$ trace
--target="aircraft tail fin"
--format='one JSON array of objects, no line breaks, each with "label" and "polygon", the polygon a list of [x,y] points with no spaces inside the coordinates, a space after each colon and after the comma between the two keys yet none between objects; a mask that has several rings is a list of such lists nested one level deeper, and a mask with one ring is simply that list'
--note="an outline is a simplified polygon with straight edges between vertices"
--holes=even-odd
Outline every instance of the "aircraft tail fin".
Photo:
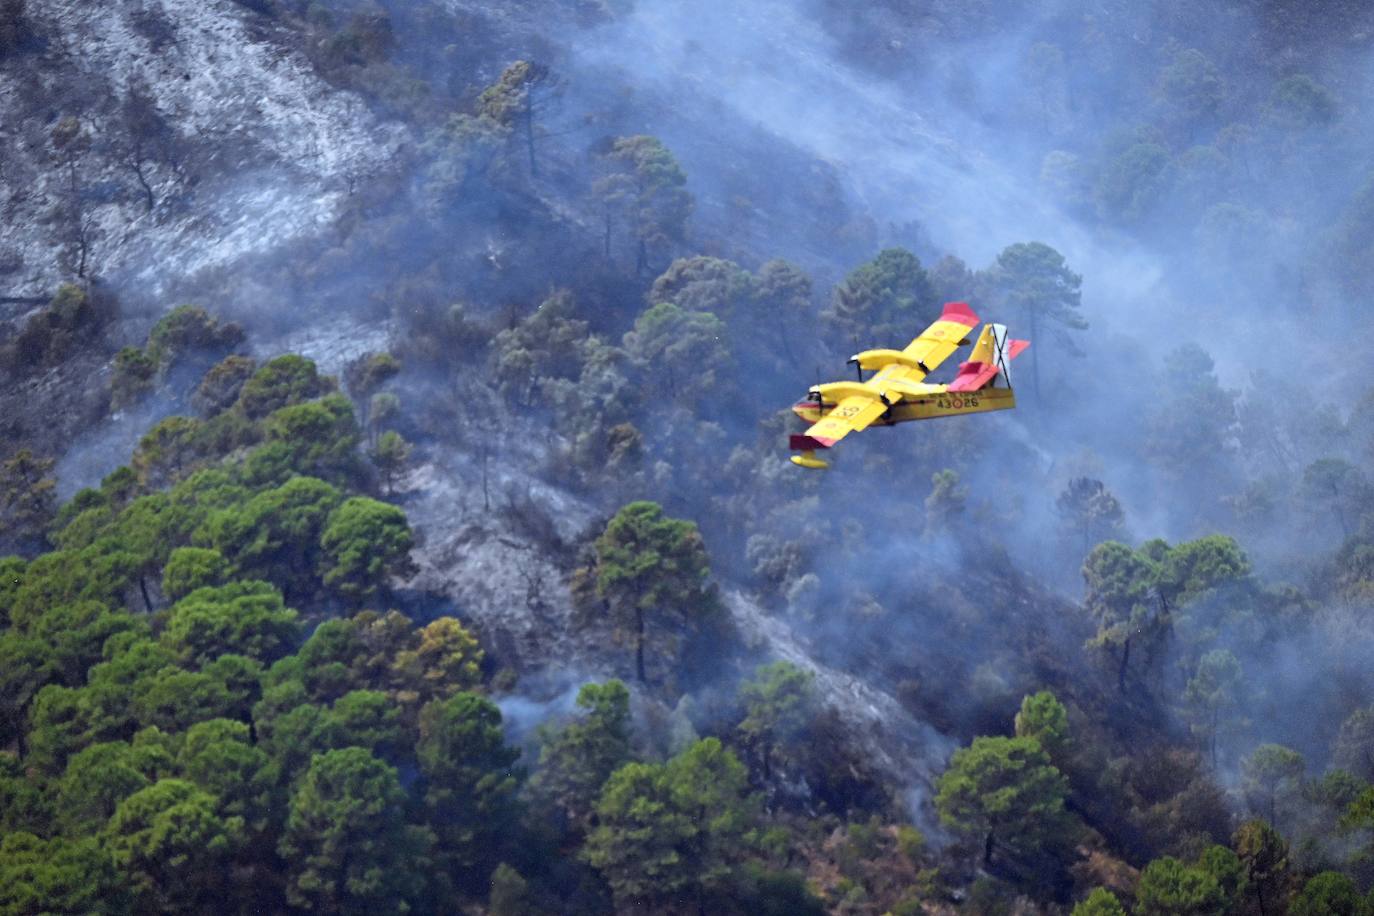
[{"label": "aircraft tail fin", "polygon": [[1007,330],[1004,325],[990,323],[985,325],[971,354],[969,360],[961,364],[956,378],[948,387],[949,391],[973,391],[996,385],[996,376],[1001,375],[1010,389],[1011,382],[1007,364],[1029,346],[1029,341],[1009,339]]},{"label": "aircraft tail fin", "polygon": [[995,325],[988,323],[983,328],[967,361],[969,363],[980,363],[984,365],[991,365],[995,363],[995,354],[994,331]]}]

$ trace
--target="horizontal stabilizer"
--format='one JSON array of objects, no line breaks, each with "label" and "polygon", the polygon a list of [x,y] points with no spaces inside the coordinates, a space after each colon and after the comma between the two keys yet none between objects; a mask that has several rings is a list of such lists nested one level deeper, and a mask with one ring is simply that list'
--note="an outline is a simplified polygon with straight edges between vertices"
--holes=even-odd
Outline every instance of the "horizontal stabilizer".
[{"label": "horizontal stabilizer", "polygon": [[964,392],[978,390],[995,378],[999,370],[997,365],[980,362],[966,362],[961,364],[957,376],[948,386],[947,390],[951,392]]},{"label": "horizontal stabilizer", "polygon": [[[979,390],[992,383],[1000,372],[1006,379],[1008,386],[1010,382],[1005,363],[1013,359],[1029,346],[1029,341],[1007,339],[1005,326],[1000,325],[987,325],[974,352],[975,358],[961,364],[955,379],[948,386],[949,392],[966,392]],[[1002,355],[1000,360],[996,354],[999,349]]]}]

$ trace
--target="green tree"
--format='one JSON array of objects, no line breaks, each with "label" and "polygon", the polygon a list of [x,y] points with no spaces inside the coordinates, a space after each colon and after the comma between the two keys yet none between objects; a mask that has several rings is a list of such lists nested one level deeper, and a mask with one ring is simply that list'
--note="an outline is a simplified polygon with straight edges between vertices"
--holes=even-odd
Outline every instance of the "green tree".
[{"label": "green tree", "polygon": [[109,638],[119,633],[137,630],[140,624],[129,614],[112,612],[98,601],[79,601],[53,607],[29,626],[28,635],[43,642],[49,650],[45,657],[53,680],[71,686],[78,686],[84,682],[87,669],[101,659],[104,645]]},{"label": "green tree", "polygon": [[576,302],[568,290],[556,290],[543,300],[536,310],[514,326],[498,333],[494,340],[494,370],[499,388],[518,405],[533,406],[541,382],[547,379],[577,379],[583,368],[585,344],[589,335],[589,323],[576,317]]},{"label": "green tree", "polygon": [[1173,857],[1167,856],[1151,861],[1142,872],[1136,890],[1135,916],[1222,916],[1226,910],[1225,895],[1214,877],[1202,869],[1188,866]]},{"label": "green tree", "polygon": [[1368,916],[1370,909],[1369,902],[1360,894],[1352,880],[1346,875],[1333,871],[1324,871],[1308,879],[1302,888],[1288,903],[1287,916]]},{"label": "green tree", "polygon": [[55,463],[54,459],[37,457],[28,448],[22,448],[0,464],[0,529],[6,533],[0,536],[0,546],[34,547],[40,543],[45,529],[54,517],[56,505],[55,480],[51,475]]},{"label": "green tree", "polygon": [[1227,912],[1233,912],[1239,909],[1244,895],[1248,889],[1245,868],[1236,853],[1224,846],[1216,844],[1207,847],[1198,858],[1196,867],[1215,879],[1222,892]]},{"label": "green tree", "polygon": [[1132,649],[1139,637],[1153,638],[1167,623],[1167,617],[1155,601],[1159,565],[1146,555],[1118,542],[1109,541],[1098,545],[1086,557],[1082,571],[1086,586],[1085,605],[1098,624],[1097,634],[1087,643],[1090,647],[1105,650],[1117,658],[1118,688],[1124,694]]},{"label": "green tree", "polygon": [[403,644],[396,647],[387,665],[386,682],[391,686],[390,697],[401,708],[404,720],[413,723],[420,707],[433,700],[445,699],[458,692],[478,689],[482,682],[481,666],[484,655],[476,637],[455,618],[445,616],[437,618],[419,630],[408,635]]},{"label": "green tree", "polygon": [[414,541],[404,513],[397,507],[365,497],[351,497],[332,512],[320,538],[323,583],[345,597],[356,600],[368,598],[384,587],[389,577],[405,575],[414,569],[408,556]]},{"label": "green tree", "polygon": [[747,310],[754,291],[753,276],[732,261],[708,256],[675,259],[654,282],[646,298],[650,304],[669,303],[685,310],[709,312],[731,324],[741,311]]},{"label": "green tree", "polygon": [[1278,824],[1279,799],[1284,796],[1293,797],[1301,791],[1306,767],[1305,760],[1299,752],[1278,744],[1268,743],[1260,745],[1242,761],[1243,789],[1251,801],[1252,809],[1261,809],[1271,823]]},{"label": "green tree", "polygon": [[201,667],[224,654],[235,653],[269,664],[293,649],[299,639],[299,626],[296,612],[284,606],[280,592],[269,583],[241,579],[226,586],[201,588],[178,601],[168,613],[161,640],[183,664]]},{"label": "green tree", "polygon": [[389,352],[378,352],[363,355],[350,362],[345,368],[343,376],[346,389],[353,398],[360,402],[366,401],[384,384],[401,372],[401,361]]},{"label": "green tree", "polygon": [[610,774],[631,759],[629,692],[621,681],[613,679],[603,684],[588,683],[581,687],[576,698],[577,707],[585,714],[556,731],[544,734],[538,769],[530,784],[536,798],[548,798],[577,829],[585,829],[591,819],[597,798]]},{"label": "green tree", "polygon": [[1364,474],[1355,466],[1339,458],[1324,458],[1311,463],[1304,471],[1300,494],[1303,505],[1309,509],[1317,523],[1333,517],[1338,522],[1343,538],[1351,538],[1353,525],[1370,505],[1374,495]]},{"label": "green tree", "polygon": [[1346,601],[1354,605],[1374,603],[1374,540],[1357,536],[1347,540],[1335,556],[1335,587],[1338,595]]},{"label": "green tree", "polygon": [[314,362],[298,355],[284,355],[272,359],[256,370],[242,387],[237,402],[238,407],[250,420],[262,419],[280,408],[318,397],[326,393],[332,387],[327,380],[319,376]]},{"label": "green tree", "polygon": [[1063,118],[1067,104],[1067,92],[1066,65],[1063,50],[1056,45],[1045,42],[1036,42],[1027,51],[1022,61],[1026,82],[1026,89],[1034,94],[1039,124],[1052,125]]},{"label": "green tree", "polygon": [[1342,286],[1347,295],[1366,296],[1374,289],[1374,172],[1370,172],[1347,205],[1336,230],[1335,239],[1335,259]]},{"label": "green tree", "polygon": [[771,780],[773,760],[780,752],[785,758],[796,754],[798,742],[806,726],[814,717],[815,703],[814,674],[790,662],[780,660],[757,668],[753,679],[741,685],[739,696],[747,714],[737,727],[745,744],[759,760],[764,781]]},{"label": "green tree", "polygon": [[230,574],[230,565],[219,551],[207,548],[189,547],[177,547],[171,551],[163,570],[162,589],[164,597],[171,601],[176,602],[197,589],[222,585]]},{"label": "green tree", "polygon": [[605,257],[610,260],[613,227],[618,217],[628,223],[635,246],[636,275],[641,275],[657,260],[660,252],[685,239],[686,225],[695,203],[686,188],[686,176],[673,155],[656,137],[637,135],[611,139],[599,152],[600,161],[605,167],[605,174],[594,183],[593,191],[605,208],[604,240]]},{"label": "green tree", "polygon": [[190,355],[198,353],[213,353],[217,356],[241,343],[245,337],[242,327],[233,322],[221,322],[202,307],[193,305],[183,305],[174,309],[158,321],[149,332],[146,351],[162,372]]},{"label": "green tree", "polygon": [[1342,825],[1348,828],[1374,828],[1374,787],[1368,787],[1360,791],[1356,798],[1350,802],[1342,818]]},{"label": "green tree", "polygon": [[515,868],[503,862],[492,873],[488,903],[490,916],[526,916],[537,911],[533,905],[533,898],[528,883]]},{"label": "green tree", "polygon": [[998,304],[1024,320],[1029,339],[1040,344],[1031,348],[1032,374],[1036,395],[1040,395],[1040,378],[1037,355],[1044,346],[1038,332],[1053,329],[1070,353],[1077,350],[1067,332],[1085,330],[1089,325],[1079,312],[1081,305],[1081,276],[1070,270],[1062,254],[1041,242],[1016,243],[1002,250],[988,273],[988,282]]},{"label": "green tree", "polygon": [[139,899],[139,909],[154,912],[206,912],[222,901],[228,862],[243,841],[241,818],[221,818],[217,813],[214,797],[181,779],[163,779],[121,801],[109,823],[109,848],[117,867],[126,875]]},{"label": "green tree", "polygon": [[345,482],[355,476],[357,468],[356,454],[360,433],[351,403],[342,394],[334,393],[314,401],[279,408],[265,419],[263,426],[267,444],[283,450],[293,472]]},{"label": "green tree", "polygon": [[771,335],[782,347],[782,356],[789,366],[796,363],[800,352],[797,329],[806,327],[815,320],[815,307],[813,301],[813,285],[811,279],[796,266],[786,261],[775,259],[762,264],[755,276],[753,305],[746,312],[749,322],[746,332],[752,331],[750,338],[765,346],[772,346],[768,342]]},{"label": "green tree", "polygon": [[629,630],[635,647],[636,674],[641,683],[646,682],[645,650],[648,639],[648,622],[653,619],[659,630],[684,627],[697,618],[717,611],[717,600],[713,585],[708,584],[709,561],[697,526],[689,521],[666,518],[658,504],[641,500],[624,506],[611,520],[595,543],[596,563],[594,570],[597,593],[606,599],[614,623],[619,631]]},{"label": "green tree", "polygon": [[231,355],[212,366],[202,378],[191,397],[191,406],[204,417],[213,417],[226,411],[237,402],[246,383],[253,377],[257,367],[251,356]]},{"label": "green tree", "polygon": [[84,748],[100,742],[126,739],[134,730],[134,721],[126,691],[106,685],[96,685],[75,689],[49,684],[38,691],[33,700],[30,715],[31,724],[26,738],[29,752],[26,762],[40,771],[55,774],[63,771],[70,756]]},{"label": "green tree", "polygon": [[200,667],[230,651],[266,663],[274,662],[293,648],[301,632],[295,612],[282,604],[282,594],[266,582],[237,581],[219,588],[199,588],[176,603],[169,612],[161,641],[181,662]]},{"label": "green tree", "polygon": [[[1156,407],[1147,419],[1146,448],[1168,482],[1184,492],[1229,492],[1236,473],[1233,442],[1237,425],[1236,392],[1222,388],[1215,374],[1215,363],[1199,345],[1189,343],[1180,346],[1165,356],[1165,370]],[[1199,417],[1206,417],[1208,422],[1196,422]]]},{"label": "green tree", "polygon": [[131,461],[133,469],[137,472],[140,484],[149,489],[156,489],[176,482],[197,468],[207,455],[204,423],[196,418],[172,415],[160,421],[140,439]]},{"label": "green tree", "polygon": [[733,365],[725,325],[710,312],[685,310],[669,303],[660,303],[642,312],[624,338],[624,347],[631,360],[645,373],[647,379],[661,379],[670,397],[684,404],[700,404],[718,389]]},{"label": "green tree", "polygon": [[395,431],[386,431],[379,436],[375,447],[370,454],[374,465],[382,476],[386,494],[392,494],[396,478],[407,466],[413,450],[411,444]]},{"label": "green tree", "polygon": [[957,472],[951,469],[944,469],[932,473],[932,490],[924,501],[926,516],[925,532],[927,537],[932,537],[952,529],[957,522],[962,518],[966,508],[968,488],[960,485],[960,478]]},{"label": "green tree", "polygon": [[168,732],[182,731],[195,723],[211,718],[227,717],[233,714],[235,703],[225,684],[208,673],[186,671],[169,666],[136,682],[132,689],[132,712],[138,723],[156,726]]},{"label": "green tree", "polygon": [[22,761],[15,752],[0,752],[0,837],[12,833],[37,830],[48,832],[56,818],[50,783],[35,772],[32,766]]},{"label": "green tree", "polygon": [[1126,912],[1116,896],[1110,891],[1104,888],[1096,888],[1082,901],[1075,905],[1070,916],[1126,916]]},{"label": "green tree", "polygon": [[1201,51],[1189,48],[1177,52],[1170,63],[1161,70],[1157,86],[1157,93],[1185,128],[1213,118],[1218,114],[1225,97],[1225,86],[1216,65]]},{"label": "green tree", "polygon": [[395,769],[362,748],[350,747],[317,754],[291,798],[286,827],[277,848],[288,864],[287,897],[292,906],[335,913],[409,912],[420,895],[426,850],[425,835],[407,827],[404,818],[405,795]]},{"label": "green tree", "polygon": [[642,907],[650,911],[664,909],[678,901],[691,900],[703,912],[710,897],[727,889],[736,875],[742,853],[748,849],[749,834],[757,817],[757,801],[748,794],[745,767],[713,737],[699,741],[664,764],[629,763],[617,770],[606,783],[597,806],[598,823],[583,846],[582,857],[604,875],[620,908]]},{"label": "green tree", "polygon": [[918,258],[905,249],[889,248],[883,250],[872,260],[852,270],[835,290],[831,304],[822,314],[822,318],[842,340],[857,347],[864,344],[904,346],[936,316],[934,296],[930,281]]},{"label": "green tree", "polygon": [[111,380],[111,408],[117,410],[135,404],[153,389],[158,367],[156,361],[141,348],[129,346],[122,349],[116,354],[112,367]]},{"label": "green tree", "polygon": [[58,820],[67,834],[73,836],[93,833],[103,828],[123,800],[151,784],[145,761],[126,742],[105,742],[84,749],[70,757],[57,789],[57,806]]},{"label": "green tree", "polygon": [[1263,821],[1251,820],[1241,825],[1232,836],[1232,846],[1244,867],[1248,895],[1253,898],[1261,916],[1282,913],[1289,877],[1288,846],[1279,833]]},{"label": "green tree", "polygon": [[108,686],[120,688],[127,694],[132,685],[175,663],[173,653],[146,633],[131,632],[118,639],[109,640],[105,646],[104,653],[107,660],[90,668],[87,677],[90,686]]},{"label": "green tree", "polygon": [[24,630],[54,607],[81,601],[95,601],[107,607],[121,607],[125,591],[137,583],[139,570],[148,559],[129,552],[119,540],[107,539],[80,550],[60,550],[42,554],[27,566],[22,583],[15,589],[9,610],[11,624]]},{"label": "green tree", "polygon": [[233,563],[243,577],[270,580],[289,595],[309,595],[315,591],[316,576],[321,557],[321,537],[341,498],[338,490],[323,481],[309,477],[295,477],[279,487],[261,492],[243,504],[220,510],[210,515],[196,535],[197,542],[214,547]]},{"label": "green tree", "polygon": [[274,783],[278,774],[270,768],[268,755],[253,743],[248,724],[227,719],[211,719],[191,726],[184,735],[177,759],[181,774],[214,797],[221,816],[239,818],[251,835],[262,836],[273,818],[278,802]]},{"label": "green tree", "polygon": [[517,60],[505,68],[497,82],[483,91],[478,100],[478,112],[480,117],[499,125],[513,136],[518,134],[525,148],[531,176],[538,174],[535,146],[536,122],[541,111],[558,85],[547,66],[536,62]]},{"label": "green tree", "polygon": [[1072,747],[1067,712],[1063,704],[1049,690],[1023,697],[1020,709],[1014,720],[1014,730],[1017,738],[1034,738],[1054,763],[1063,763]]},{"label": "green tree", "polygon": [[1248,575],[1251,568],[1249,559],[1234,539],[1224,535],[1210,535],[1169,548],[1160,556],[1157,586],[1164,599],[1176,607],[1190,601],[1211,590],[1242,579]]},{"label": "green tree", "polygon": [[1056,500],[1056,507],[1066,530],[1076,532],[1081,538],[1082,551],[1086,555],[1095,544],[1114,538],[1120,534],[1125,515],[1119,502],[1102,481],[1084,477],[1072,478]]},{"label": "green tree", "polygon": [[1223,717],[1240,706],[1243,685],[1241,664],[1229,650],[1217,649],[1203,655],[1192,678],[1188,681],[1184,694],[1185,710],[1193,733],[1200,738],[1208,750],[1213,768],[1217,767],[1217,742],[1223,726]]},{"label": "green tree", "polygon": [[463,691],[447,699],[431,703],[421,710],[416,755],[425,778],[424,803],[428,820],[439,839],[438,854],[460,885],[477,891],[476,882],[489,875],[499,857],[503,844],[509,841],[516,814],[514,804],[521,775],[514,767],[520,752],[505,745],[500,712],[488,699]]},{"label": "green tree", "polygon": [[10,630],[0,632],[0,744],[24,748],[29,724],[28,719],[29,709],[35,695],[53,679],[53,650],[44,640]]},{"label": "green tree", "polygon": [[971,746],[955,752],[945,773],[939,778],[936,806],[943,823],[958,833],[979,839],[984,866],[991,864],[998,853],[1016,860],[1048,851],[1064,841],[1072,822],[1063,807],[1068,784],[1035,738],[976,737]]},{"label": "green tree", "polygon": [[330,710],[331,725],[339,746],[362,746],[382,758],[393,755],[401,745],[402,736],[399,710],[385,693],[377,690],[353,690],[336,700]]},{"label": "green tree", "polygon": [[129,888],[130,876],[119,872],[99,837],[89,836],[72,839],[61,837],[42,839],[32,833],[16,831],[0,837],[0,914],[11,916],[39,913],[122,913],[130,910]]},{"label": "green tree", "polygon": [[1338,116],[1338,106],[1331,92],[1306,74],[1294,74],[1279,81],[1275,86],[1268,102],[1268,113],[1280,125],[1292,131],[1308,130],[1325,126],[1334,122]]},{"label": "green tree", "polygon": [[220,656],[204,666],[202,672],[224,688],[227,698],[227,702],[221,715],[249,722],[253,706],[260,697],[263,666],[259,660],[234,653],[229,653]]},{"label": "green tree", "polygon": [[[66,359],[78,346],[92,341],[113,316],[113,310],[108,307],[108,297],[88,295],[83,287],[72,284],[62,284],[48,305],[30,317],[13,341],[0,348],[4,363],[12,370],[28,369],[40,366],[54,366]],[[59,204],[54,213],[60,221],[66,221],[70,224],[60,228],[88,232],[94,228],[90,221],[90,214],[71,204],[69,190],[68,200]],[[87,252],[92,238],[72,237],[77,233],[68,233],[64,241],[73,246],[84,245]],[[58,129],[74,126],[81,136],[80,126],[75,118],[67,117],[59,122]],[[70,225],[77,218],[84,222],[78,226]],[[65,251],[58,258],[65,259]]]},{"label": "green tree", "polygon": [[16,596],[23,584],[28,565],[24,560],[17,556],[0,557],[0,628],[8,628],[10,624],[11,608]]},{"label": "green tree", "polygon": [[1358,778],[1368,782],[1374,782],[1374,706],[1355,710],[1344,720],[1332,748],[1333,764],[1346,770]]},{"label": "green tree", "polygon": [[1113,158],[1101,171],[1094,190],[1097,212],[1100,218],[1128,225],[1138,225],[1151,216],[1166,195],[1171,181],[1170,157],[1167,150],[1154,142],[1141,142],[1132,145]]}]

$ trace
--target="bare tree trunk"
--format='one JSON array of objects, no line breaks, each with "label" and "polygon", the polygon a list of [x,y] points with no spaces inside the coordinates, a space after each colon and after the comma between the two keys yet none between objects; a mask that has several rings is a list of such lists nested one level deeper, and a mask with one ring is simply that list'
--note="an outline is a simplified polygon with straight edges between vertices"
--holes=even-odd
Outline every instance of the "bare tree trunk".
[{"label": "bare tree trunk", "polygon": [[1219,707],[1214,707],[1212,715],[1212,719],[1210,733],[1210,754],[1212,769],[1215,771],[1217,767],[1217,735],[1218,729]]},{"label": "bare tree trunk", "polygon": [[525,92],[525,108],[524,112],[525,130],[525,137],[530,169],[531,177],[537,177],[537,167],[535,155],[535,150],[533,126],[532,91],[528,86]]},{"label": "bare tree trunk", "polygon": [[1128,635],[1123,645],[1123,650],[1122,659],[1118,671],[1118,687],[1120,693],[1125,693],[1125,680],[1129,662],[1132,637]]},{"label": "bare tree trunk", "polygon": [[642,683],[647,683],[644,660],[644,637],[645,629],[643,609],[636,605],[635,611],[636,619],[636,670],[638,679]]},{"label": "bare tree trunk", "polygon": [[143,191],[145,198],[146,212],[151,213],[155,207],[155,196],[145,174],[142,161],[136,158],[132,161],[132,168]]},{"label": "bare tree trunk", "polygon": [[481,452],[481,465],[482,487],[484,506],[484,510],[489,512],[491,507],[490,504],[489,483],[488,466],[488,448],[484,445]]}]

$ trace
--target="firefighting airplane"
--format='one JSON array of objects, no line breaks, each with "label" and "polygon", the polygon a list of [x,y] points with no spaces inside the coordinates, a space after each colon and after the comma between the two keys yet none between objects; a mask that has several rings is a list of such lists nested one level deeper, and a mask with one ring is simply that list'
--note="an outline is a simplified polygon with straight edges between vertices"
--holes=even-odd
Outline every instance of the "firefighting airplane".
[{"label": "firefighting airplane", "polygon": [[[981,321],[966,302],[945,303],[941,317],[902,350],[878,349],[862,351],[848,360],[857,367],[858,381],[837,382],[812,386],[806,399],[795,404],[792,411],[812,425],[806,434],[790,436],[790,449],[801,452],[790,460],[802,468],[827,469],[828,462],[816,456],[816,449],[828,449],[848,434],[875,425],[894,425],[901,422],[1015,408],[1015,399],[1006,365],[1029,345],[1029,340],[1008,340],[1006,326],[986,323],[967,361],[962,363],[954,380],[946,384],[926,384],[924,378],[959,347],[970,343],[967,335]],[[996,387],[999,375],[1007,387]],[[876,373],[865,382],[864,371]]]}]

